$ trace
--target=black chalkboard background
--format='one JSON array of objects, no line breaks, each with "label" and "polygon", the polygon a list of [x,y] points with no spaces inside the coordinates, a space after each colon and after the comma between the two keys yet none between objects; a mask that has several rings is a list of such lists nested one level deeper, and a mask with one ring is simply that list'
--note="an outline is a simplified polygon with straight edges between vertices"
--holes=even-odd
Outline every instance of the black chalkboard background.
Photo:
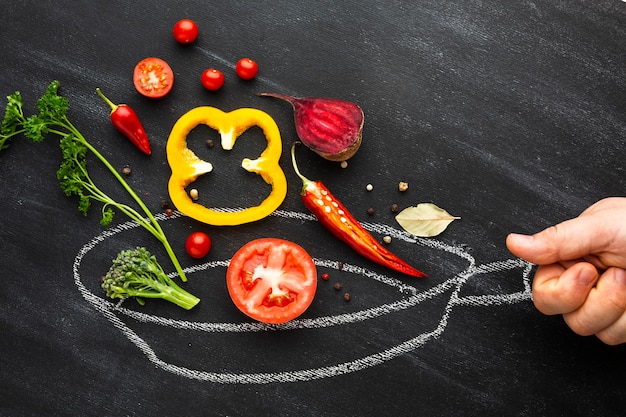
[{"label": "black chalkboard background", "polygon": [[[618,415],[625,409],[626,350],[573,334],[559,317],[544,317],[533,308],[528,289],[531,271],[507,252],[503,239],[511,231],[531,233],[575,215],[602,197],[625,194],[624,158],[626,131],[626,2],[618,0],[575,1],[289,1],[61,2],[27,0],[4,6],[0,18],[2,96],[20,90],[29,112],[50,81],[57,79],[71,104],[69,117],[116,167],[131,166],[129,181],[153,211],[161,214],[170,172],[165,155],[166,137],[177,118],[194,106],[211,105],[226,111],[251,106],[269,112],[281,128],[284,151],[281,163],[290,184],[287,198],[275,216],[240,227],[211,227],[177,215],[162,224],[190,277],[186,287],[203,301],[189,313],[158,300],[142,308],[128,301],[121,307],[171,321],[146,322],[112,309],[97,284],[118,250],[145,244],[171,270],[159,244],[139,228],[112,234],[93,244],[102,233],[97,208],[86,219],[76,210],[76,199],[64,197],[54,176],[60,160],[56,137],[36,145],[19,136],[0,156],[1,173],[0,414],[4,416],[208,416],[287,415],[291,416],[520,415]],[[298,195],[300,185],[286,153],[296,137],[289,105],[255,95],[263,91],[338,98],[359,103],[366,113],[362,147],[345,170],[303,148],[299,150],[300,169],[309,177],[323,180],[360,221],[395,237],[389,247],[431,276],[424,280],[406,278],[361,259],[309,218]],[[316,300],[305,316],[310,327],[278,329],[256,326],[236,310],[226,293],[224,264],[240,246],[256,237],[280,237],[300,243],[319,261],[318,273],[328,272],[332,279],[320,282]],[[236,162],[250,149],[262,149],[262,139],[253,137],[229,154],[216,147],[203,155],[215,164],[214,194],[229,196],[222,203],[249,206],[259,203],[260,180],[240,174]],[[425,241],[404,240],[389,208],[394,202],[402,208],[430,200],[461,218],[439,237]],[[94,92],[98,86],[114,101],[130,104],[140,115],[153,143],[153,156],[145,157],[110,126],[107,107]],[[134,91],[131,75],[136,62],[147,56],[160,56],[172,65],[176,78],[174,90],[161,100],[147,100]],[[185,255],[184,239],[194,229],[210,233],[215,249],[199,262]],[[186,16],[197,21],[201,35],[195,44],[181,47],[170,35],[173,23]],[[209,67],[221,68],[228,78],[222,91],[210,93],[199,85],[200,72]],[[261,66],[258,78],[247,83],[236,78],[233,66],[242,56],[251,56]],[[327,261],[339,261],[375,272],[374,277],[332,268]],[[115,184],[97,161],[92,161],[93,177],[113,191]],[[353,297],[347,304],[331,284],[340,280]],[[398,181],[409,182],[408,192],[397,192]],[[120,213],[109,232],[126,222]],[[202,142],[211,132],[193,132]]]}]

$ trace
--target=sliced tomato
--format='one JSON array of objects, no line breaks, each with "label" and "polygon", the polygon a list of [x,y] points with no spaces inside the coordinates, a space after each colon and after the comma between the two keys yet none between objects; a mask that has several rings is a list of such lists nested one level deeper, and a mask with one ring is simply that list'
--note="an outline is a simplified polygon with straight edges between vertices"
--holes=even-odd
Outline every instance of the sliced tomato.
[{"label": "sliced tomato", "polygon": [[249,317],[262,322],[275,324],[287,322],[301,315],[312,303],[317,287],[317,274],[316,267],[310,255],[300,246],[292,242],[275,238],[260,238],[247,243],[236,252],[230,261],[227,271],[227,285],[230,296],[236,306]]},{"label": "sliced tomato", "polygon": [[164,96],[170,92],[173,86],[174,80],[174,75],[170,66],[162,59],[154,57],[150,57],[142,60],[135,66],[133,78],[135,87],[139,93],[147,97],[154,98],[159,98]]}]

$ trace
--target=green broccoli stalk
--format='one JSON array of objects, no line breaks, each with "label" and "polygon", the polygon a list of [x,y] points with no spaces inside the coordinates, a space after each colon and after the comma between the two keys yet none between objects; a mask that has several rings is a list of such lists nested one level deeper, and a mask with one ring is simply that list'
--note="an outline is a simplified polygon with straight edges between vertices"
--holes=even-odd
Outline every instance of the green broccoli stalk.
[{"label": "green broccoli stalk", "polygon": [[160,298],[171,302],[187,310],[193,308],[200,300],[177,285],[171,280],[157,261],[156,257],[143,247],[137,247],[136,249],[121,251],[113,261],[111,267],[102,282],[102,288],[106,291],[106,295],[113,299],[135,298],[142,306],[144,303],[143,298]]},{"label": "green broccoli stalk", "polygon": [[[160,225],[142,200],[102,154],[90,144],[75,126],[71,123],[66,114],[70,105],[66,98],[58,95],[59,81],[53,81],[48,87],[45,94],[36,103],[39,113],[28,117],[24,116],[22,96],[18,91],[7,97],[8,102],[0,128],[0,150],[7,148],[12,137],[22,134],[35,142],[41,142],[46,134],[53,134],[61,137],[60,146],[63,156],[63,160],[57,174],[62,189],[67,196],[75,195],[79,197],[78,209],[86,216],[93,200],[103,204],[100,223],[107,227],[112,221],[114,213],[113,208],[123,213],[146,229],[162,243],[183,283],[187,280],[184,272]],[[86,157],[88,152],[92,153],[115,177],[140,209],[139,211],[128,205],[116,201],[101,190],[94,182],[88,173]]]}]

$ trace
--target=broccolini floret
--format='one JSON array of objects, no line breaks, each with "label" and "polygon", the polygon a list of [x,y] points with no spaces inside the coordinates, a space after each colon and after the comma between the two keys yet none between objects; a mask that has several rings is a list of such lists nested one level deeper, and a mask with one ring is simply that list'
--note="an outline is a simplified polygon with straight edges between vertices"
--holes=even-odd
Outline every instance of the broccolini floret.
[{"label": "broccolini floret", "polygon": [[181,307],[188,310],[194,307],[200,300],[180,287],[171,279],[167,275],[154,256],[146,248],[138,247],[136,249],[121,251],[113,261],[111,266],[102,283],[102,287],[106,292],[107,296],[114,299],[136,298],[139,303],[143,305],[143,298],[161,298],[176,304]]}]

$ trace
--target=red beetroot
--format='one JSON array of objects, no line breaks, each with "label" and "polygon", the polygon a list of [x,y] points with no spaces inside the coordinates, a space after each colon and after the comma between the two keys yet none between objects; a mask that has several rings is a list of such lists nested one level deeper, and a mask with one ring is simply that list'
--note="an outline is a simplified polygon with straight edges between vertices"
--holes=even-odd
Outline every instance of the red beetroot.
[{"label": "red beetroot", "polygon": [[261,93],[258,95],[278,98],[288,102],[293,106],[296,131],[302,143],[325,159],[333,161],[345,161],[354,155],[360,146],[362,139],[362,131],[364,120],[364,115],[362,109],[354,103],[335,99],[306,97],[298,98],[276,93]]}]

